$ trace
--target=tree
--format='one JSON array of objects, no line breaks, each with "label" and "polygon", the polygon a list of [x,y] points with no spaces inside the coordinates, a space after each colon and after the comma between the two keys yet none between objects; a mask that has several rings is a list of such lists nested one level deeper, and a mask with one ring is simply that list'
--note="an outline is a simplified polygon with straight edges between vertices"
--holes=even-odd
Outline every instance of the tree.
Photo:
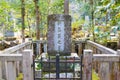
[{"label": "tree", "polygon": [[25,1],[23,0],[21,0],[21,10],[22,22],[22,42],[25,42],[24,29],[25,31]]},{"label": "tree", "polygon": [[93,2],[95,1],[91,0],[90,0],[91,10],[91,24],[92,28],[93,32],[92,30],[93,37],[93,41],[95,41],[95,37],[94,28],[94,3]]},{"label": "tree", "polygon": [[34,0],[35,8],[36,20],[36,39],[39,40],[40,38],[40,31],[39,27],[40,23],[40,15],[38,2],[40,2],[38,0]]},{"label": "tree", "polygon": [[67,14],[68,16],[69,12],[69,0],[64,0],[64,14]]}]

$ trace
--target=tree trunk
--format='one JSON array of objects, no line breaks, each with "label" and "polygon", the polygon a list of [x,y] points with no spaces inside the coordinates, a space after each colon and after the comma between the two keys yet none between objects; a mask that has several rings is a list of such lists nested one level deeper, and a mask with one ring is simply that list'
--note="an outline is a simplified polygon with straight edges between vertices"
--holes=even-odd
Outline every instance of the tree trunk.
[{"label": "tree trunk", "polygon": [[94,27],[94,10],[92,10],[92,25],[93,33],[92,31],[93,37],[93,41],[95,42],[96,41],[95,38]]},{"label": "tree trunk", "polygon": [[29,37],[32,38],[31,25],[30,26],[31,21],[31,17],[30,19],[28,13],[29,15],[28,11],[26,14],[27,18],[27,20],[29,31]]},{"label": "tree trunk", "polygon": [[68,15],[69,13],[69,0],[64,0],[64,14]]},{"label": "tree trunk", "polygon": [[38,0],[34,0],[35,5],[35,9],[36,19],[36,39],[39,40],[40,38],[40,31],[39,27],[40,23],[40,15],[39,17],[40,13],[39,15],[39,9]]},{"label": "tree trunk", "polygon": [[89,2],[91,6],[91,16],[92,20],[91,21],[92,25],[91,23],[93,31],[92,33],[93,35],[93,40],[95,43],[95,39],[94,26],[94,7],[93,0],[89,0],[91,1]]},{"label": "tree trunk", "polygon": [[21,0],[21,10],[22,22],[22,37],[21,35],[22,39],[22,42],[25,42],[24,29],[25,31],[25,4],[24,0]]}]

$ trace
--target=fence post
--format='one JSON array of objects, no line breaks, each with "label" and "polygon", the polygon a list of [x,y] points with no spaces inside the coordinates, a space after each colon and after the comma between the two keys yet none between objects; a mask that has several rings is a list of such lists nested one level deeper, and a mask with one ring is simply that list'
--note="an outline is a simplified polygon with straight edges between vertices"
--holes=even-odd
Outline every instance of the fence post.
[{"label": "fence post", "polygon": [[80,56],[82,53],[83,48],[81,47],[83,47],[81,42],[78,46],[78,55]]},{"label": "fence post", "polygon": [[16,65],[14,61],[7,61],[7,80],[16,80]]},{"label": "fence post", "polygon": [[72,53],[75,53],[75,46],[76,45],[72,44]]},{"label": "fence post", "polygon": [[56,54],[56,79],[59,79],[60,75],[59,77],[59,54]]},{"label": "fence post", "polygon": [[[119,62],[115,62],[115,65],[114,65],[114,80],[120,80],[120,61]],[[120,50],[117,50],[117,55],[120,56]],[[120,60],[120,59],[119,59]]]},{"label": "fence post", "polygon": [[6,73],[7,75],[6,71],[7,67],[6,68],[7,64],[6,66],[7,62],[5,61],[1,61],[2,73],[2,78],[6,80],[7,80],[7,78]]},{"label": "fence post", "polygon": [[0,60],[0,79],[2,79],[2,64]]},{"label": "fence post", "polygon": [[24,50],[23,53],[23,80],[33,80],[33,72],[31,67],[32,63],[32,61],[33,51],[31,50]]},{"label": "fence post", "polygon": [[83,80],[92,80],[92,50],[87,50],[89,49],[85,50],[84,49],[83,62],[84,65],[83,70]]}]

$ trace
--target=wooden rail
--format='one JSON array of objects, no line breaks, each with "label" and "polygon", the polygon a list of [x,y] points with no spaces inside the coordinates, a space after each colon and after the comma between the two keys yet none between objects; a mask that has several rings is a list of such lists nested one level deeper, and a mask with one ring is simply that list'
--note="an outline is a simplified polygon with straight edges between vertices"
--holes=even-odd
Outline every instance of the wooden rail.
[{"label": "wooden rail", "polygon": [[102,45],[96,43],[92,41],[87,41],[86,46],[86,48],[92,49],[93,51],[97,50],[101,52],[102,55],[102,53],[107,54],[116,54],[116,51],[113,50]]},{"label": "wooden rail", "polygon": [[85,44],[86,50],[84,50],[84,59],[83,57],[84,61],[83,59],[84,64],[84,68],[83,71],[84,69],[83,73],[84,72],[83,76],[83,80],[92,80],[92,69],[94,68],[97,72],[100,79],[101,80],[120,80],[120,50],[115,51],[104,46],[91,41],[87,41],[86,46]]},{"label": "wooden rail", "polygon": [[32,60],[33,51],[32,50],[32,43],[30,42],[25,42],[27,43],[23,43],[16,46],[12,47],[0,52],[0,80],[16,80],[16,78],[18,75],[18,74],[22,72],[24,77],[23,76],[23,80],[33,80],[32,68],[31,67],[33,61]]}]

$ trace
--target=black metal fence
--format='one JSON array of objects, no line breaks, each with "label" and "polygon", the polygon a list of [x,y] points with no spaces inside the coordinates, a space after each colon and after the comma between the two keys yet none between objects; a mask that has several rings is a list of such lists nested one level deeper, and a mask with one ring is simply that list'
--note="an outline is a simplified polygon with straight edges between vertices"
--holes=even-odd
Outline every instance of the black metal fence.
[{"label": "black metal fence", "polygon": [[42,57],[39,59],[34,59],[33,62],[34,80],[82,80],[82,55],[79,57],[62,56],[61,55],[60,57],[58,53],[56,56],[47,56],[47,58],[43,57]]}]

